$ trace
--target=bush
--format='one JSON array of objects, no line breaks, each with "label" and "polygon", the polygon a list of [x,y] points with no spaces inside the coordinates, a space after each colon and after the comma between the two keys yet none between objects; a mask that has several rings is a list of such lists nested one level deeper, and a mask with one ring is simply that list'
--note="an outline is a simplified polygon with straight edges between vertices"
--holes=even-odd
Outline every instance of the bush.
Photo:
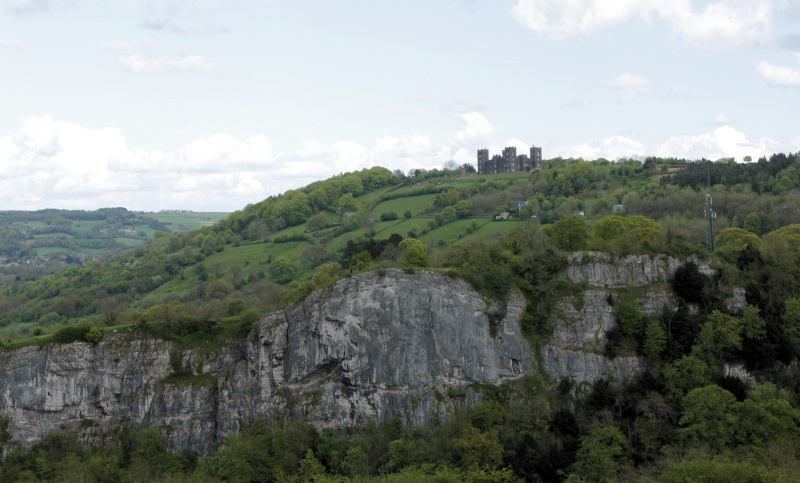
[{"label": "bush", "polygon": [[103,337],[103,332],[96,327],[92,327],[85,335],[85,340],[94,344],[98,344]]},{"label": "bush", "polygon": [[690,261],[678,268],[672,281],[672,287],[675,293],[687,302],[701,302],[703,298],[706,279],[699,271],[697,264]]},{"label": "bush", "polygon": [[398,219],[398,216],[396,212],[385,212],[387,213],[382,213],[380,216],[380,220],[383,221],[389,221]]},{"label": "bush", "polygon": [[67,326],[60,329],[53,334],[52,340],[57,343],[70,343],[76,341],[85,341],[90,328],[86,323],[81,323],[75,325]]}]

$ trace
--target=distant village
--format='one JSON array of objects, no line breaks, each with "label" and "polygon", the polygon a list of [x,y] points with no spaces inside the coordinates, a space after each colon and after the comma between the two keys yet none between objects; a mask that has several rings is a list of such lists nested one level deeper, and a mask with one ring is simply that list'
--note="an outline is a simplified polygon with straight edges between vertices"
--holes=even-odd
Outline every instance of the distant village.
[{"label": "distant village", "polygon": [[530,155],[524,154],[517,155],[517,148],[512,146],[504,148],[501,155],[495,155],[489,158],[489,149],[479,149],[477,152],[477,166],[478,174],[489,174],[512,173],[527,172],[542,168],[542,152],[541,147],[530,146]]}]

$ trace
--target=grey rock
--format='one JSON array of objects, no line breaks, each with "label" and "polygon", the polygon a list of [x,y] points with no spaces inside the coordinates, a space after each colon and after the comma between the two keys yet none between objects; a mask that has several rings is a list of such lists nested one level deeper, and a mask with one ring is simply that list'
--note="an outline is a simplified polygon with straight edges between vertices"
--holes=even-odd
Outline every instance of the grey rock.
[{"label": "grey rock", "polygon": [[[98,344],[76,343],[23,348],[0,356],[0,418],[8,418],[13,443],[28,446],[53,431],[89,426],[82,434],[88,439],[123,423],[161,429],[169,448],[208,454],[255,419],[293,418],[306,421],[318,428],[361,428],[369,418],[399,417],[406,425],[427,424],[447,416],[455,405],[473,405],[482,399],[472,388],[473,383],[496,384],[538,373],[540,367],[553,378],[568,377],[582,384],[607,375],[624,381],[643,369],[643,361],[633,355],[610,360],[602,356],[606,333],[616,319],[615,306],[608,303],[609,287],[654,283],[669,277],[680,264],[678,260],[631,256],[619,263],[598,255],[578,254],[565,274],[568,280],[592,285],[580,299],[566,298],[557,302],[552,339],[542,347],[539,361],[520,331],[519,321],[526,305],[522,296],[512,294],[506,302],[488,301],[463,281],[431,270],[409,274],[399,270],[367,273],[345,279],[309,295],[302,303],[260,320],[247,340],[230,340],[214,354],[189,349],[178,354],[192,374],[171,377],[170,352],[176,350],[171,343],[148,338],[127,329],[108,334]],[[657,313],[671,305],[670,296],[661,286],[652,291],[640,290],[640,302],[646,312]],[[488,313],[497,324],[493,331]]]},{"label": "grey rock", "polygon": [[614,259],[611,254],[600,252],[575,252],[568,256],[569,265],[562,274],[571,283],[584,283],[594,287],[625,287],[649,285],[654,283],[668,281],[680,266],[688,261],[692,261],[696,263],[700,272],[709,279],[713,276],[713,271],[706,261],[693,258],[686,260],[666,256],[632,255],[619,259]]}]

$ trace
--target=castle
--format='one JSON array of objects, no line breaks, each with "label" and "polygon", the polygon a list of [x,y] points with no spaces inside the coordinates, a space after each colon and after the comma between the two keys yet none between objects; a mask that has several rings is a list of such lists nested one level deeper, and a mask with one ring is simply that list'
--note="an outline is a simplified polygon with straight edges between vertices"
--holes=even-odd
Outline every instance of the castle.
[{"label": "castle", "polygon": [[512,146],[503,149],[502,155],[494,155],[490,160],[488,149],[479,149],[477,152],[477,162],[478,174],[490,174],[507,173],[526,172],[542,168],[542,156],[541,147],[530,146],[530,156],[525,154],[517,155],[516,148]]}]

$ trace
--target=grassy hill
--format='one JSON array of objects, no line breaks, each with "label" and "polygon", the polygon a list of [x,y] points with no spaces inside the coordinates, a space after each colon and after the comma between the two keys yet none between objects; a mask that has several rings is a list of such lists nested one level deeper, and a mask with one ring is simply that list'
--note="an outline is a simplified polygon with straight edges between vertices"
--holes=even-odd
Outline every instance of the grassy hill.
[{"label": "grassy hill", "polygon": [[[570,295],[581,305],[586,287],[557,277],[569,252],[595,249],[619,257],[644,253],[707,257],[715,275],[706,279],[692,262],[681,265],[669,285],[678,307],[659,316],[647,316],[623,288],[607,301],[617,312],[617,325],[605,335],[604,357],[638,354],[649,367],[630,385],[603,378],[586,387],[536,376],[482,389],[483,403],[454,410],[450,421],[433,428],[401,428],[397,421],[369,422],[363,434],[317,433],[293,421],[260,422],[228,440],[217,455],[199,463],[184,455],[166,455],[158,430],[119,429],[126,441],[116,453],[62,448],[56,436],[29,452],[17,452],[4,463],[7,474],[51,475],[58,458],[69,453],[73,465],[116,468],[133,473],[148,465],[153,475],[247,480],[252,467],[273,468],[277,475],[326,471],[336,481],[368,475],[403,472],[408,479],[504,481],[614,481],[796,481],[800,472],[800,376],[800,154],[780,155],[746,164],[654,158],[616,162],[550,159],[540,171],[508,175],[477,175],[458,171],[416,171],[413,177],[379,167],[340,175],[249,205],[214,223],[210,215],[199,229],[178,233],[154,229],[151,239],[119,255],[70,267],[44,278],[35,274],[8,281],[0,294],[1,351],[32,344],[101,340],[105,332],[126,327],[175,342],[176,354],[186,345],[216,349],[225,338],[245,337],[260,316],[299,300],[315,289],[360,271],[402,267],[409,271],[424,267],[465,279],[487,298],[503,298],[513,289],[528,300],[519,325],[535,351],[547,337],[554,300]],[[732,314],[725,301],[731,287],[744,288],[747,308]],[[707,191],[713,196],[715,246],[712,254],[705,215]],[[188,227],[192,221],[177,214],[154,221]],[[68,233],[49,227],[67,237],[86,229],[83,220]],[[729,367],[747,371],[745,379],[725,371]],[[510,210],[512,200],[528,202],[518,211]]]},{"label": "grassy hill", "polygon": [[[598,249],[619,254],[641,252],[704,253],[706,237],[704,180],[711,179],[717,233],[726,228],[745,226],[757,236],[800,221],[797,156],[778,155],[749,165],[653,158],[612,162],[553,159],[545,162],[545,169],[530,173],[479,175],[458,170],[417,171],[413,177],[378,167],[354,173],[347,173],[251,204],[232,214],[178,212],[137,214],[121,208],[95,212],[13,212],[0,216],[6,234],[21,234],[16,241],[6,236],[7,253],[17,248],[27,253],[76,263],[37,271],[25,266],[1,279],[0,330],[3,340],[50,334],[69,323],[134,323],[152,307],[171,303],[189,316],[217,319],[237,311],[227,309],[233,301],[260,316],[313,290],[312,278],[323,266],[337,277],[356,271],[407,264],[397,243],[410,238],[423,242],[430,268],[461,269],[470,263],[455,247],[477,243],[497,245],[498,254],[509,251],[519,233],[530,233],[538,245],[549,250]],[[593,233],[593,226],[602,219],[610,220],[615,209],[633,223],[609,239]],[[579,234],[565,232],[567,221],[578,219]],[[510,201],[528,201],[520,211],[509,210]],[[635,217],[651,219],[650,233]],[[354,256],[364,252],[357,267],[350,264]],[[512,212],[509,220],[496,220],[502,212]],[[61,270],[49,278],[41,275]]]}]

